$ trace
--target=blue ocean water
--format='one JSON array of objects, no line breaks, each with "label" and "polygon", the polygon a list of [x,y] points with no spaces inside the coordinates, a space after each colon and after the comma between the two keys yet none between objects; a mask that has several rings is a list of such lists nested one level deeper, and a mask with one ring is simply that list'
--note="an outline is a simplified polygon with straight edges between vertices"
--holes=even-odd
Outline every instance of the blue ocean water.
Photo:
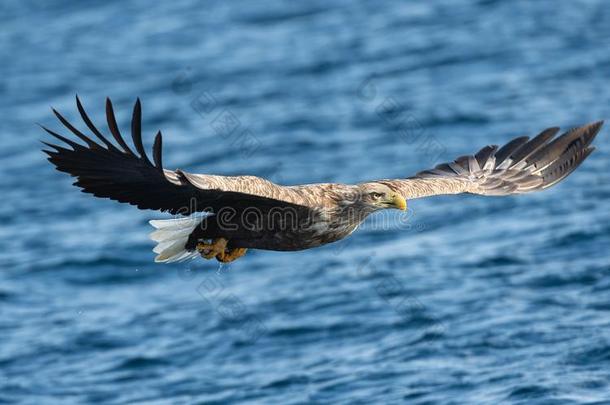
[{"label": "blue ocean water", "polygon": [[59,129],[48,107],[53,106],[80,125],[73,98],[78,93],[95,122],[103,124],[104,97],[109,96],[127,133],[134,98],[141,97],[147,146],[158,128],[164,132],[164,165],[196,172],[261,175],[284,184],[330,181],[349,182],[409,175],[443,161],[555,125],[566,127],[610,117],[610,9],[603,0],[562,2],[439,1],[404,3],[385,1],[234,2],[178,0],[162,4],[134,0],[122,2],[4,1],[0,7],[0,196],[0,403],[104,403],[115,404],[268,403],[551,404],[610,403],[610,147],[607,127],[596,140],[598,149],[571,177],[548,192],[503,198],[456,196],[411,201],[408,221],[394,213],[370,221],[345,241],[314,250],[293,253],[253,252],[230,266],[200,260],[189,264],[155,265],[148,219],[169,217],[79,193],[68,176],[54,170],[40,151],[45,136],[35,122]]}]

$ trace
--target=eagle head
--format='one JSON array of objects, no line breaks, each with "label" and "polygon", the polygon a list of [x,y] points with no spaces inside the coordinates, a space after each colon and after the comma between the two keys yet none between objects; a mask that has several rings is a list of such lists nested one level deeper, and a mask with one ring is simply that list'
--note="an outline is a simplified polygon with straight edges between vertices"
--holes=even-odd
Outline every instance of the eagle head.
[{"label": "eagle head", "polygon": [[402,210],[406,210],[407,204],[405,198],[399,193],[393,190],[388,186],[384,184],[376,182],[371,182],[369,183],[362,183],[356,186],[356,198],[354,202],[360,208],[368,212],[372,212],[384,209],[393,208]]}]

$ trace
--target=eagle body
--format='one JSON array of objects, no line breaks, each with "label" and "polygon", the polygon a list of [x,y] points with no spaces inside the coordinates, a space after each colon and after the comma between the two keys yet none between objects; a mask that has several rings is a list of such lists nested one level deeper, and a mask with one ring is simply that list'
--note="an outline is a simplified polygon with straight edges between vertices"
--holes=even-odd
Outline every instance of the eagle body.
[{"label": "eagle body", "polygon": [[[203,218],[190,235],[186,245],[186,249],[194,249],[200,239],[227,238],[229,248],[239,247],[254,249],[281,251],[294,251],[312,248],[340,240],[352,233],[366,217],[370,213],[358,211],[351,199],[357,191],[355,186],[339,184],[317,184],[283,187],[269,182],[280,197],[280,190],[285,191],[285,203],[294,204],[298,201],[300,205],[250,207],[225,207],[216,214]],[[307,202],[307,208],[303,208],[303,202]]]},{"label": "eagle body", "polygon": [[65,127],[83,143],[77,142],[45,127],[42,128],[65,145],[59,145],[42,142],[51,149],[44,150],[50,162],[59,170],[76,178],[75,185],[87,193],[148,209],[167,212],[175,216],[171,219],[149,221],[156,230],[150,236],[157,244],[153,250],[158,262],[172,262],[198,257],[228,262],[243,256],[247,249],[294,251],[312,248],[343,239],[350,234],[372,213],[384,209],[406,209],[406,200],[437,195],[466,193],[487,196],[502,196],[540,191],[550,187],[567,177],[594,151],[592,143],[602,126],[602,121],[573,128],[559,135],[559,128],[553,127],[544,130],[534,137],[524,136],[514,138],[503,146],[487,145],[472,155],[466,155],[403,179],[384,179],[356,184],[322,183],[318,184],[283,186],[255,176],[227,176],[191,173],[179,169],[169,170],[164,168],[162,158],[162,134],[157,131],[152,149],[152,161],[148,156],[142,142],[140,99],[135,102],[131,123],[132,146],[128,145],[119,130],[111,101],[106,99],[106,120],[113,142],[94,125],[77,96],[76,105],[81,117],[90,134],[83,133],[53,108],[54,114]]}]

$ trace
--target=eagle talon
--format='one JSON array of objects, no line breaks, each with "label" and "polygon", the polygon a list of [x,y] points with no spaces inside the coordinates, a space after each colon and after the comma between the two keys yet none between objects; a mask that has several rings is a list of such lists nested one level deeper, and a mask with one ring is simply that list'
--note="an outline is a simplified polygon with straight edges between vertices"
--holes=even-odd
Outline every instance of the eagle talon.
[{"label": "eagle talon", "polygon": [[247,248],[235,248],[233,249],[227,249],[224,254],[225,255],[217,255],[216,258],[219,262],[224,263],[228,263],[233,261],[245,255],[247,251]]},{"label": "eagle talon", "polygon": [[202,257],[209,252],[212,247],[212,245],[207,243],[199,242],[198,242],[196,246],[196,250],[200,253]]},{"label": "eagle talon", "polygon": [[246,254],[248,248],[239,248],[229,249],[227,248],[228,240],[224,238],[217,238],[210,243],[198,242],[195,249],[200,253],[203,258],[208,259],[216,258],[220,263],[229,263],[241,257]]},{"label": "eagle talon", "polygon": [[211,259],[215,257],[219,260],[224,258],[227,244],[228,243],[227,239],[223,238],[216,238],[211,244],[199,242],[196,247],[197,251],[200,253],[203,258],[207,259]]}]

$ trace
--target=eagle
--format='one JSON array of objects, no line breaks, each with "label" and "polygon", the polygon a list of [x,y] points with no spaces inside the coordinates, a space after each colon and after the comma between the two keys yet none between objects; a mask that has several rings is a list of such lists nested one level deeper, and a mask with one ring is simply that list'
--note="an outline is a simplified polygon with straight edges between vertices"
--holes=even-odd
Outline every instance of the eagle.
[{"label": "eagle", "polygon": [[149,221],[155,229],[150,238],[157,243],[153,250],[157,255],[154,261],[168,263],[201,257],[227,263],[242,257],[248,249],[280,251],[296,251],[317,247],[340,240],[351,234],[371,213],[387,209],[406,210],[407,200],[438,195],[466,193],[487,196],[502,196],[526,193],[547,189],[568,176],[595,150],[591,144],[602,126],[603,120],[571,129],[558,136],[559,127],[550,127],[533,137],[523,136],[512,139],[503,146],[489,145],[475,153],[401,179],[384,179],[353,184],[325,183],[283,186],[256,176],[228,176],[192,173],[179,169],[171,170],[164,168],[162,158],[162,135],[159,130],[154,138],[151,161],[142,145],[141,104],[139,97],[134,105],[131,122],[131,147],[119,131],[111,101],[107,97],[105,108],[107,125],[114,142],[94,125],[76,95],[77,109],[90,134],[86,136],[53,108],[54,115],[80,142],[42,126],[44,130],[63,144],[43,143],[50,148],[43,150],[55,168],[76,178],[74,185],[95,196],[133,205],[139,208],[167,212],[174,215],[172,219]]}]

